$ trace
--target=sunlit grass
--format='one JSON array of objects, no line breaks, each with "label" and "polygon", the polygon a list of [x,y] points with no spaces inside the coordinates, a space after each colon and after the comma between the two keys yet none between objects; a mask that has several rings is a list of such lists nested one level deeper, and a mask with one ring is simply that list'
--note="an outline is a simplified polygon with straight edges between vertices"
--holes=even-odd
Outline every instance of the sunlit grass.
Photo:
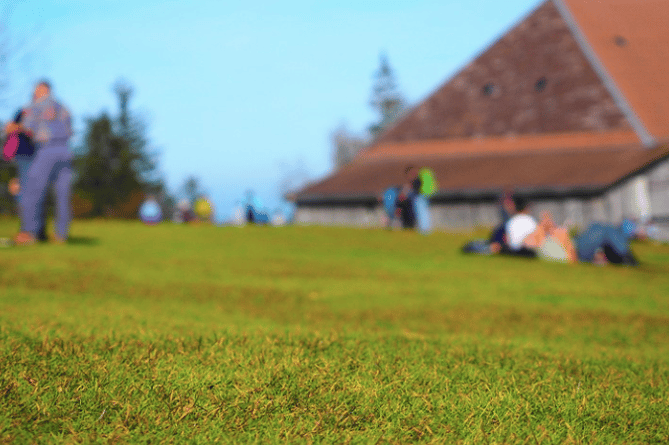
[{"label": "sunlit grass", "polygon": [[[0,250],[0,441],[11,443],[73,442],[308,443],[666,443],[669,439],[669,247],[638,242],[633,248],[643,264],[639,269],[553,264],[518,259],[462,256],[458,249],[468,236],[438,233],[425,237],[412,233],[377,230],[292,227],[145,226],[130,222],[75,221],[69,246],[45,245]],[[0,219],[0,236],[11,236],[17,222]]]}]

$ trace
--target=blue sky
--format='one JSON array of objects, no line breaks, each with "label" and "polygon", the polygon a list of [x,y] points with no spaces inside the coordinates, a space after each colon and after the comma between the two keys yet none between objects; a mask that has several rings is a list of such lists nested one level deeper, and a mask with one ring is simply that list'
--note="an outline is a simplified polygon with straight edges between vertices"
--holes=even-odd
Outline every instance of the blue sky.
[{"label": "blue sky", "polygon": [[360,133],[377,118],[368,104],[380,53],[387,54],[400,90],[411,105],[416,105],[541,2],[534,0],[410,1],[318,0],[253,1],[179,0],[0,0],[0,5],[13,5],[7,22],[12,35],[30,49],[31,67],[13,72],[10,101],[0,108],[3,121],[28,98],[35,78],[49,77],[56,96],[71,109],[79,137],[84,131],[84,120],[105,110],[115,114],[117,107],[111,85],[122,76],[136,89],[130,108],[146,118],[152,146],[160,153],[159,166],[170,190],[176,192],[187,176],[195,174],[216,205],[218,219],[227,219],[235,202],[243,197],[244,191],[252,188],[271,210],[279,206],[278,182],[292,170],[303,170],[314,180],[332,171],[330,133],[344,123],[351,132]]}]

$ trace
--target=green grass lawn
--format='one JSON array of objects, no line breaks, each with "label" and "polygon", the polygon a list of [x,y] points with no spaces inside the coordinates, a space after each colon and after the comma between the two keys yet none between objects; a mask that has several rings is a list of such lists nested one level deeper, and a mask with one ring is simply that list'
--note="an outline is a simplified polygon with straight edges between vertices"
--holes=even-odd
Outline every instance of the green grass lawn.
[{"label": "green grass lawn", "polygon": [[[642,265],[638,269],[554,264],[522,259],[462,256],[458,249],[470,235],[436,233],[429,236],[379,230],[303,227],[227,227],[163,225],[148,227],[132,222],[74,221],[70,244],[0,249],[0,442],[9,443],[423,443],[525,443],[529,444],[596,443],[669,443],[669,246],[637,242],[633,248]],[[0,236],[12,236],[18,222],[0,218]]]}]

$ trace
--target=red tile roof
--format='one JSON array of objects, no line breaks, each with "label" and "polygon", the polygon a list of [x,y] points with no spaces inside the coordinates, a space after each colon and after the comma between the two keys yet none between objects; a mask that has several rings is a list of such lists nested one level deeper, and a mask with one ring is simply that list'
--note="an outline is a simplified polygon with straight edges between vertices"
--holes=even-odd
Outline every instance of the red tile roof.
[{"label": "red tile roof", "polygon": [[470,155],[432,156],[421,155],[410,159],[394,158],[376,159],[366,162],[356,162],[344,167],[335,174],[302,190],[297,197],[298,202],[318,201],[325,198],[348,199],[376,197],[388,187],[402,184],[404,180],[404,168],[408,164],[432,168],[439,186],[440,194],[445,195],[463,192],[497,192],[503,189],[511,188],[530,191],[535,190],[561,192],[568,190],[601,191],[633,172],[637,171],[669,156],[669,145],[647,150],[636,145],[627,145],[592,149],[568,149],[545,151],[538,150],[525,152]]},{"label": "red tile roof", "polygon": [[621,131],[632,130],[625,117],[581,50],[569,27],[552,2],[547,1],[409,113],[378,139],[378,143],[422,140],[427,139],[473,138],[536,134],[549,135],[565,133]]},{"label": "red tile roof", "polygon": [[605,0],[599,1],[563,0],[579,28],[603,65],[635,112],[652,135],[661,142],[669,139],[669,0]]}]

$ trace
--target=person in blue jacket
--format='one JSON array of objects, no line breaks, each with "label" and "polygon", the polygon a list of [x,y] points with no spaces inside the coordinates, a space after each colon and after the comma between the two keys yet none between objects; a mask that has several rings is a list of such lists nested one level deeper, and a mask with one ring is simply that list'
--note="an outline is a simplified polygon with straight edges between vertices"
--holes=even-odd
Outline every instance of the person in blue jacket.
[{"label": "person in blue jacket", "polygon": [[52,97],[50,82],[42,81],[36,85],[33,103],[25,109],[21,123],[10,122],[5,129],[7,133],[21,131],[32,139],[36,148],[34,158],[28,170],[26,183],[22,185],[21,209],[22,229],[14,239],[16,245],[32,244],[36,240],[39,230],[41,212],[49,185],[54,184],[56,199],[56,218],[54,240],[58,243],[64,243],[68,239],[71,216],[71,207],[72,155],[69,151],[69,140],[72,134],[70,113],[64,106]]}]

